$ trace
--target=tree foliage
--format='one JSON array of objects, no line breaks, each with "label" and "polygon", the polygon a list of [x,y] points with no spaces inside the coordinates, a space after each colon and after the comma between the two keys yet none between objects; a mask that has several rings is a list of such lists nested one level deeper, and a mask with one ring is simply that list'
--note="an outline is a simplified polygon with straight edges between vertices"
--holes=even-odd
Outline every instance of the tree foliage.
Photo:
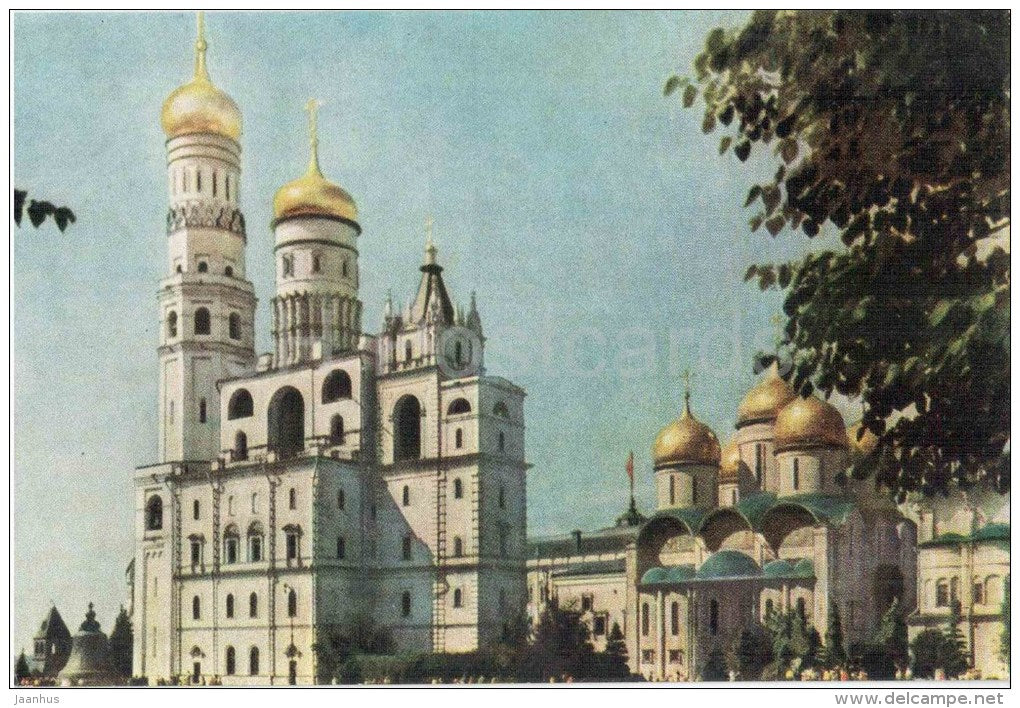
[{"label": "tree foliage", "polygon": [[1002,490],[1008,489],[1009,389],[1009,256],[994,238],[1010,224],[1009,11],[906,12],[829,10],[792,12],[757,11],[739,31],[712,30],[694,65],[694,79],[670,77],[664,89],[692,107],[699,92],[705,104],[703,131],[723,130],[720,150],[746,162],[752,151],[770,151],[777,166],[773,179],[750,187],[745,205],[759,208],[751,220],[752,231],[764,226],[774,238],[785,229],[814,237],[827,227],[839,232],[843,247],[812,252],[790,263],[751,265],[745,279],[786,290],[784,343],[794,354],[789,379],[799,391],[862,397],[865,427],[879,437],[878,447],[854,467],[856,477],[872,475],[902,497],[911,490],[945,493],[954,481],[965,485],[988,478]]},{"label": "tree foliage", "polygon": [[1001,610],[1003,617],[1003,627],[1000,638],[1000,651],[999,656],[1006,666],[1009,667],[1010,661],[1010,577],[1008,574],[1005,579],[1004,595]]},{"label": "tree foliage", "polygon": [[701,681],[711,682],[726,681],[728,678],[728,669],[724,652],[721,646],[714,644],[711,648],[705,664],[702,669],[701,676]]},{"label": "tree foliage", "polygon": [[25,680],[31,678],[31,671],[24,651],[22,651],[17,658],[14,669],[14,678],[15,684],[19,684]]},{"label": "tree foliage", "polygon": [[773,660],[772,643],[766,631],[759,624],[741,631],[737,649],[738,671],[742,680],[758,680],[766,666]]},{"label": "tree foliage", "polygon": [[122,605],[109,638],[109,646],[111,663],[118,676],[129,678],[133,675],[133,630],[131,622],[126,611]]},{"label": "tree foliage", "polygon": [[933,678],[937,668],[939,668],[946,636],[940,631],[935,629],[926,629],[918,634],[911,644],[911,651],[913,658],[912,670],[915,677],[920,678]]},{"label": "tree foliage", "polygon": [[828,623],[825,636],[825,645],[821,657],[824,664],[831,668],[845,667],[848,660],[840,614],[836,603],[830,599],[829,608]]},{"label": "tree foliage", "polygon": [[961,617],[961,605],[959,601],[953,601],[945,635],[945,639],[939,657],[939,664],[944,670],[947,677],[952,678],[960,676],[968,670],[968,663],[965,638],[960,627]]},{"label": "tree foliage", "polygon": [[28,200],[28,193],[24,190],[15,189],[13,203],[13,217],[16,225],[20,227],[23,217],[27,213],[29,220],[33,227],[39,227],[48,217],[53,219],[58,228],[61,232],[65,231],[66,227],[76,221],[76,217],[73,211],[65,206],[57,206],[48,201]]},{"label": "tree foliage", "polygon": [[898,597],[892,602],[882,618],[875,637],[875,643],[883,647],[894,664],[901,667],[907,666],[909,659],[908,631]]}]

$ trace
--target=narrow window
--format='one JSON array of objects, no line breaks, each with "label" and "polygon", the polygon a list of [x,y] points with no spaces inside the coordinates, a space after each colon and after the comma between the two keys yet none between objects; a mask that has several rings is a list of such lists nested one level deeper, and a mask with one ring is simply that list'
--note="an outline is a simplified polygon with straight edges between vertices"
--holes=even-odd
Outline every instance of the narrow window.
[{"label": "narrow window", "polygon": [[233,516],[235,514],[234,503],[234,497],[232,496],[228,496],[227,503],[227,511],[229,516]]},{"label": "narrow window", "polygon": [[234,274],[233,267],[229,265],[225,267],[224,273],[226,277],[233,277]]},{"label": "narrow window", "polygon": [[498,504],[500,509],[505,509],[505,489],[503,485],[500,485],[498,492]]},{"label": "narrow window", "polygon": [[758,443],[755,447],[755,474],[758,485],[761,487],[764,470],[765,455],[764,450],[764,444]]},{"label": "narrow window", "polygon": [[505,436],[504,432],[500,431],[498,438],[498,449],[501,453],[505,451]]},{"label": "narrow window", "polygon": [[679,603],[675,601],[671,603],[671,610],[670,614],[671,622],[671,634],[675,636],[679,635],[680,624],[679,609]]},{"label": "narrow window", "polygon": [[226,606],[225,613],[227,618],[234,618],[234,598],[233,594],[228,594],[226,598]]},{"label": "narrow window", "polygon": [[409,486],[405,485],[402,492],[402,505],[406,507],[410,505],[410,493]]},{"label": "narrow window", "polygon": [[230,192],[230,176],[228,173],[225,177],[225,198],[229,201],[231,197]]},{"label": "narrow window", "polygon": [[178,336],[177,324],[178,318],[176,311],[170,311],[167,317],[167,338],[174,338]]},{"label": "narrow window", "polygon": [[411,614],[411,595],[409,591],[403,591],[401,598],[401,611],[403,617],[409,617]]},{"label": "narrow window", "polygon": [[937,582],[936,587],[936,607],[949,607],[949,584],[944,579]]},{"label": "narrow window", "polygon": [[669,498],[670,506],[675,506],[675,479],[673,475],[669,475]]},{"label": "narrow window", "polygon": [[296,488],[290,488],[289,493],[289,509],[293,510],[296,509]]},{"label": "narrow window", "polygon": [[336,556],[339,561],[345,558],[345,540],[343,536],[339,536],[337,539]]},{"label": "narrow window", "polygon": [[243,431],[238,431],[235,435],[234,456],[235,461],[243,461],[248,459],[247,436]]},{"label": "narrow window", "polygon": [[793,460],[793,489],[798,491],[799,487],[800,476],[799,473],[799,458],[795,457]]},{"label": "narrow window", "polygon": [[412,355],[413,351],[412,348],[412,344],[410,340],[405,341],[405,362],[409,363],[412,359]]},{"label": "narrow window", "polygon": [[718,633],[719,623],[719,605],[717,599],[712,599],[710,602],[709,623],[710,633],[715,636]]},{"label": "narrow window", "polygon": [[457,428],[455,432],[455,448],[460,449],[463,447],[463,432],[461,428]]},{"label": "narrow window", "polygon": [[199,620],[201,617],[201,604],[199,596],[193,596],[192,607],[193,620]]},{"label": "narrow window", "polygon": [[405,535],[402,540],[402,559],[405,561],[410,561],[412,557],[412,540],[410,535]]},{"label": "narrow window", "polygon": [[238,558],[238,548],[239,542],[237,536],[229,535],[224,538],[224,542],[225,564],[233,564],[237,562]]},{"label": "narrow window", "polygon": [[341,266],[342,276],[344,278],[348,277],[348,260],[344,259]]},{"label": "narrow window", "polygon": [[649,615],[649,606],[647,602],[642,604],[641,613],[641,630],[642,636],[649,636],[649,631],[650,620]]},{"label": "narrow window", "polygon": [[463,497],[463,485],[461,479],[458,478],[454,480],[454,498],[459,499]]},{"label": "narrow window", "polygon": [[797,599],[796,606],[798,615],[803,619],[806,619],[807,616],[806,611],[806,600],[802,597]]},{"label": "narrow window", "polygon": [[312,273],[316,273],[316,274],[321,272],[321,256],[318,254],[313,254],[312,259]]},{"label": "narrow window", "polygon": [[454,557],[458,558],[463,556],[463,542],[461,537],[458,536],[454,538]]},{"label": "narrow window", "polygon": [[344,442],[344,423],[343,419],[339,414],[332,417],[330,425],[330,442],[335,445],[342,445]]},{"label": "narrow window", "polygon": [[249,618],[257,618],[258,614],[258,596],[256,592],[251,592],[249,599]]},{"label": "narrow window", "polygon": [[208,264],[204,261],[200,261],[198,264],[197,269],[199,273],[208,273]]},{"label": "narrow window", "polygon": [[950,599],[953,604],[959,601],[959,580],[956,576],[950,579]]},{"label": "narrow window", "polygon": [[249,560],[252,562],[258,562],[262,560],[262,537],[258,534],[252,534],[249,538]]},{"label": "narrow window", "polygon": [[288,561],[293,561],[298,559],[298,535],[294,532],[288,532],[286,536],[286,556]]},{"label": "narrow window", "polygon": [[698,501],[698,488],[696,480],[692,480],[691,489],[691,501],[692,505],[696,505]]},{"label": "narrow window", "polygon": [[183,186],[183,191],[188,193],[190,186],[189,174],[187,170],[183,170],[182,172]]},{"label": "narrow window", "polygon": [[257,508],[258,494],[256,493],[252,493],[251,498],[251,513],[254,514],[257,512]]},{"label": "narrow window", "polygon": [[228,333],[230,338],[236,340],[241,339],[241,324],[240,315],[237,313],[230,313],[228,320]]},{"label": "narrow window", "polygon": [[294,269],[293,268],[293,255],[283,255],[282,258],[282,273],[283,277],[288,277],[293,276]]},{"label": "narrow window", "polygon": [[217,178],[218,174],[215,170],[212,173],[212,196],[215,197],[217,196]]},{"label": "narrow window", "polygon": [[345,493],[343,489],[339,489],[337,495],[337,506],[339,510],[345,510]]},{"label": "narrow window", "polygon": [[199,423],[207,423],[207,404],[205,398],[201,398],[199,404]]},{"label": "narrow window", "polygon": [[974,581],[972,589],[972,598],[974,604],[981,605],[985,603],[985,591],[984,584],[980,581]]},{"label": "narrow window", "polygon": [[297,616],[297,596],[295,590],[291,589],[288,594],[287,609],[288,613],[288,617],[293,618]]},{"label": "narrow window", "polygon": [[250,651],[249,660],[249,675],[256,676],[259,672],[259,648],[253,646]]},{"label": "narrow window", "polygon": [[454,589],[453,602],[455,608],[459,608],[463,606],[463,601],[462,590],[459,588]]},{"label": "narrow window", "polygon": [[200,501],[197,499],[193,501],[193,520],[200,520]]},{"label": "narrow window", "polygon": [[767,599],[765,605],[765,617],[767,618],[773,613],[774,609],[774,601],[771,599]]},{"label": "narrow window", "polygon": [[197,540],[192,540],[190,545],[191,553],[191,566],[197,566],[201,564],[201,542]]},{"label": "narrow window", "polygon": [[194,322],[194,333],[197,335],[209,335],[211,332],[211,318],[208,308],[200,307],[195,311]]},{"label": "narrow window", "polygon": [[161,497],[157,495],[150,498],[146,506],[146,530],[160,530],[162,527],[163,513],[163,505]]},{"label": "narrow window", "polygon": [[196,191],[201,193],[202,189],[202,174],[201,170],[196,170]]}]

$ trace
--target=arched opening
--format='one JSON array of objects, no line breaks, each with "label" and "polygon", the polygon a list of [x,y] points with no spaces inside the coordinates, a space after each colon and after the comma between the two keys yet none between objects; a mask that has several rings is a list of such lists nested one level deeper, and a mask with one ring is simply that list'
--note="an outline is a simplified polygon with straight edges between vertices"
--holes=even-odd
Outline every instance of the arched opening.
[{"label": "arched opening", "polygon": [[193,620],[197,620],[201,619],[201,604],[200,597],[196,595],[197,596],[193,596],[192,607]]},{"label": "arched opening", "polygon": [[236,526],[230,525],[226,530],[224,536],[224,564],[230,564],[238,563],[239,558],[239,536]]},{"label": "arched opening", "polygon": [[454,538],[454,557],[458,558],[463,556],[463,542],[461,537],[458,536]]},{"label": "arched opening", "polygon": [[151,531],[154,530],[159,530],[162,528],[163,512],[163,503],[160,496],[154,495],[148,501],[146,507],[146,529]]},{"label": "arched opening", "polygon": [[250,648],[249,661],[249,674],[253,676],[258,675],[259,671],[259,648],[254,646]]},{"label": "arched opening", "polygon": [[250,618],[258,618],[258,597],[257,593],[253,592],[249,596],[249,614]]},{"label": "arched opening", "polygon": [[335,445],[341,445],[344,441],[344,423],[343,418],[339,415],[334,415],[331,420],[330,425],[330,442]]},{"label": "arched opening", "polygon": [[247,435],[242,431],[237,431],[235,435],[234,450],[234,461],[243,461],[248,459]]},{"label": "arched opening", "polygon": [[230,313],[228,320],[228,333],[230,338],[236,340],[241,339],[241,324],[240,315],[237,313]]},{"label": "arched opening", "polygon": [[167,338],[174,338],[178,336],[178,314],[174,311],[169,311],[167,318]]},{"label": "arched opening", "polygon": [[228,594],[226,598],[226,604],[225,613],[227,618],[234,618],[234,598],[233,594]]},{"label": "arched opening", "polygon": [[463,596],[462,591],[459,587],[454,590],[453,603],[455,608],[459,608],[463,606]]},{"label": "arched opening", "polygon": [[464,398],[459,398],[451,402],[447,411],[448,415],[457,415],[469,413],[471,412],[471,404]]},{"label": "arched opening", "polygon": [[410,363],[412,359],[413,350],[411,341],[407,340],[405,343],[405,362]]},{"label": "arched opening", "polygon": [[296,509],[296,489],[292,487],[289,489],[288,496],[288,508],[292,510]]},{"label": "arched opening", "polygon": [[753,550],[754,534],[748,521],[739,513],[732,509],[723,509],[716,510],[703,521],[699,534],[703,539],[709,551],[715,552],[724,546],[749,551]]},{"label": "arched opening", "polygon": [[401,597],[401,612],[403,617],[409,617],[411,613],[411,595],[409,591],[403,591]]},{"label": "arched opening", "polygon": [[348,399],[352,397],[352,384],[351,379],[348,373],[341,369],[335,369],[325,379],[322,386],[322,403],[329,403],[343,399]]},{"label": "arched opening", "polygon": [[781,547],[788,536],[801,529],[808,529],[814,526],[816,522],[815,517],[806,509],[796,504],[788,503],[778,505],[768,510],[758,523],[758,528],[774,552],[778,554]]},{"label": "arched opening", "polygon": [[256,523],[249,528],[248,535],[248,553],[250,562],[258,562],[262,560],[263,536],[261,526]]},{"label": "arched opening", "polygon": [[421,455],[421,406],[417,398],[411,395],[407,395],[398,400],[395,406],[393,415],[394,427],[394,460],[398,461],[419,459]]},{"label": "arched opening", "polygon": [[290,458],[302,451],[304,447],[304,405],[303,398],[298,390],[288,385],[278,390],[270,401],[268,414],[268,446],[282,459]]},{"label": "arched opening", "polygon": [[207,403],[205,398],[201,398],[199,402],[199,422],[203,424],[207,422]]},{"label": "arched opening", "polygon": [[235,650],[233,646],[226,646],[225,665],[225,671],[226,675],[233,675],[236,670],[235,662],[236,662]]},{"label": "arched opening", "polygon": [[294,618],[297,616],[297,597],[296,592],[293,588],[288,593],[287,606],[288,618]]},{"label": "arched opening", "polygon": [[253,400],[251,395],[247,389],[242,388],[237,390],[232,394],[228,404],[228,420],[250,417],[253,415]]},{"label": "arched opening", "polygon": [[454,479],[454,498],[459,499],[463,497],[463,484],[460,478]]},{"label": "arched opening", "polygon": [[197,498],[193,502],[193,520],[200,520],[200,502]]},{"label": "arched opening", "polygon": [[410,505],[410,490],[408,485],[404,485],[402,492],[402,505],[406,507]]},{"label": "arched opening", "polygon": [[211,319],[209,311],[207,308],[202,307],[195,310],[194,321],[194,333],[197,335],[209,335],[211,332]]},{"label": "arched opening", "polygon": [[337,559],[341,560],[345,558],[345,540],[343,536],[339,536],[337,539],[336,554]]},{"label": "arched opening", "polygon": [[671,635],[675,636],[679,635],[680,623],[679,603],[675,601],[671,602],[670,617],[670,623]]},{"label": "arched opening", "polygon": [[460,450],[463,446],[463,432],[461,428],[457,428],[455,432],[455,448]]}]

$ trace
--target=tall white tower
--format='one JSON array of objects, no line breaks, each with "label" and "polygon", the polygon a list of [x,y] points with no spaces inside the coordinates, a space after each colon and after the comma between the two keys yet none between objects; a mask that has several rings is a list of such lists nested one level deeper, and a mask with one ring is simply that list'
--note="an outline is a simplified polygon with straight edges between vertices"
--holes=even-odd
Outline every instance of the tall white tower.
[{"label": "tall white tower", "polygon": [[161,281],[158,298],[160,318],[159,461],[214,459],[219,453],[219,400],[216,381],[244,374],[254,368],[253,320],[256,301],[251,283],[245,279],[245,221],[239,207],[241,113],[232,99],[212,84],[206,66],[206,45],[203,16],[199,13],[193,79],[171,93],[162,106],[161,123],[166,136],[169,209],[167,217],[168,276]]}]

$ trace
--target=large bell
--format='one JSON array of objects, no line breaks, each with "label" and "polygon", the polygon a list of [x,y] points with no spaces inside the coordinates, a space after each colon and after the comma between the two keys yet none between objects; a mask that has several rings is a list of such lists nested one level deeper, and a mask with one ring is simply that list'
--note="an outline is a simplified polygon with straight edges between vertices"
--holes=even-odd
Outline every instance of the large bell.
[{"label": "large bell", "polygon": [[66,664],[57,677],[59,684],[64,686],[87,685],[109,685],[115,682],[114,673],[110,660],[107,636],[100,630],[100,625],[95,618],[96,614],[93,608],[93,604],[89,603],[85,621],[81,625],[79,631],[73,636],[71,654]]}]

